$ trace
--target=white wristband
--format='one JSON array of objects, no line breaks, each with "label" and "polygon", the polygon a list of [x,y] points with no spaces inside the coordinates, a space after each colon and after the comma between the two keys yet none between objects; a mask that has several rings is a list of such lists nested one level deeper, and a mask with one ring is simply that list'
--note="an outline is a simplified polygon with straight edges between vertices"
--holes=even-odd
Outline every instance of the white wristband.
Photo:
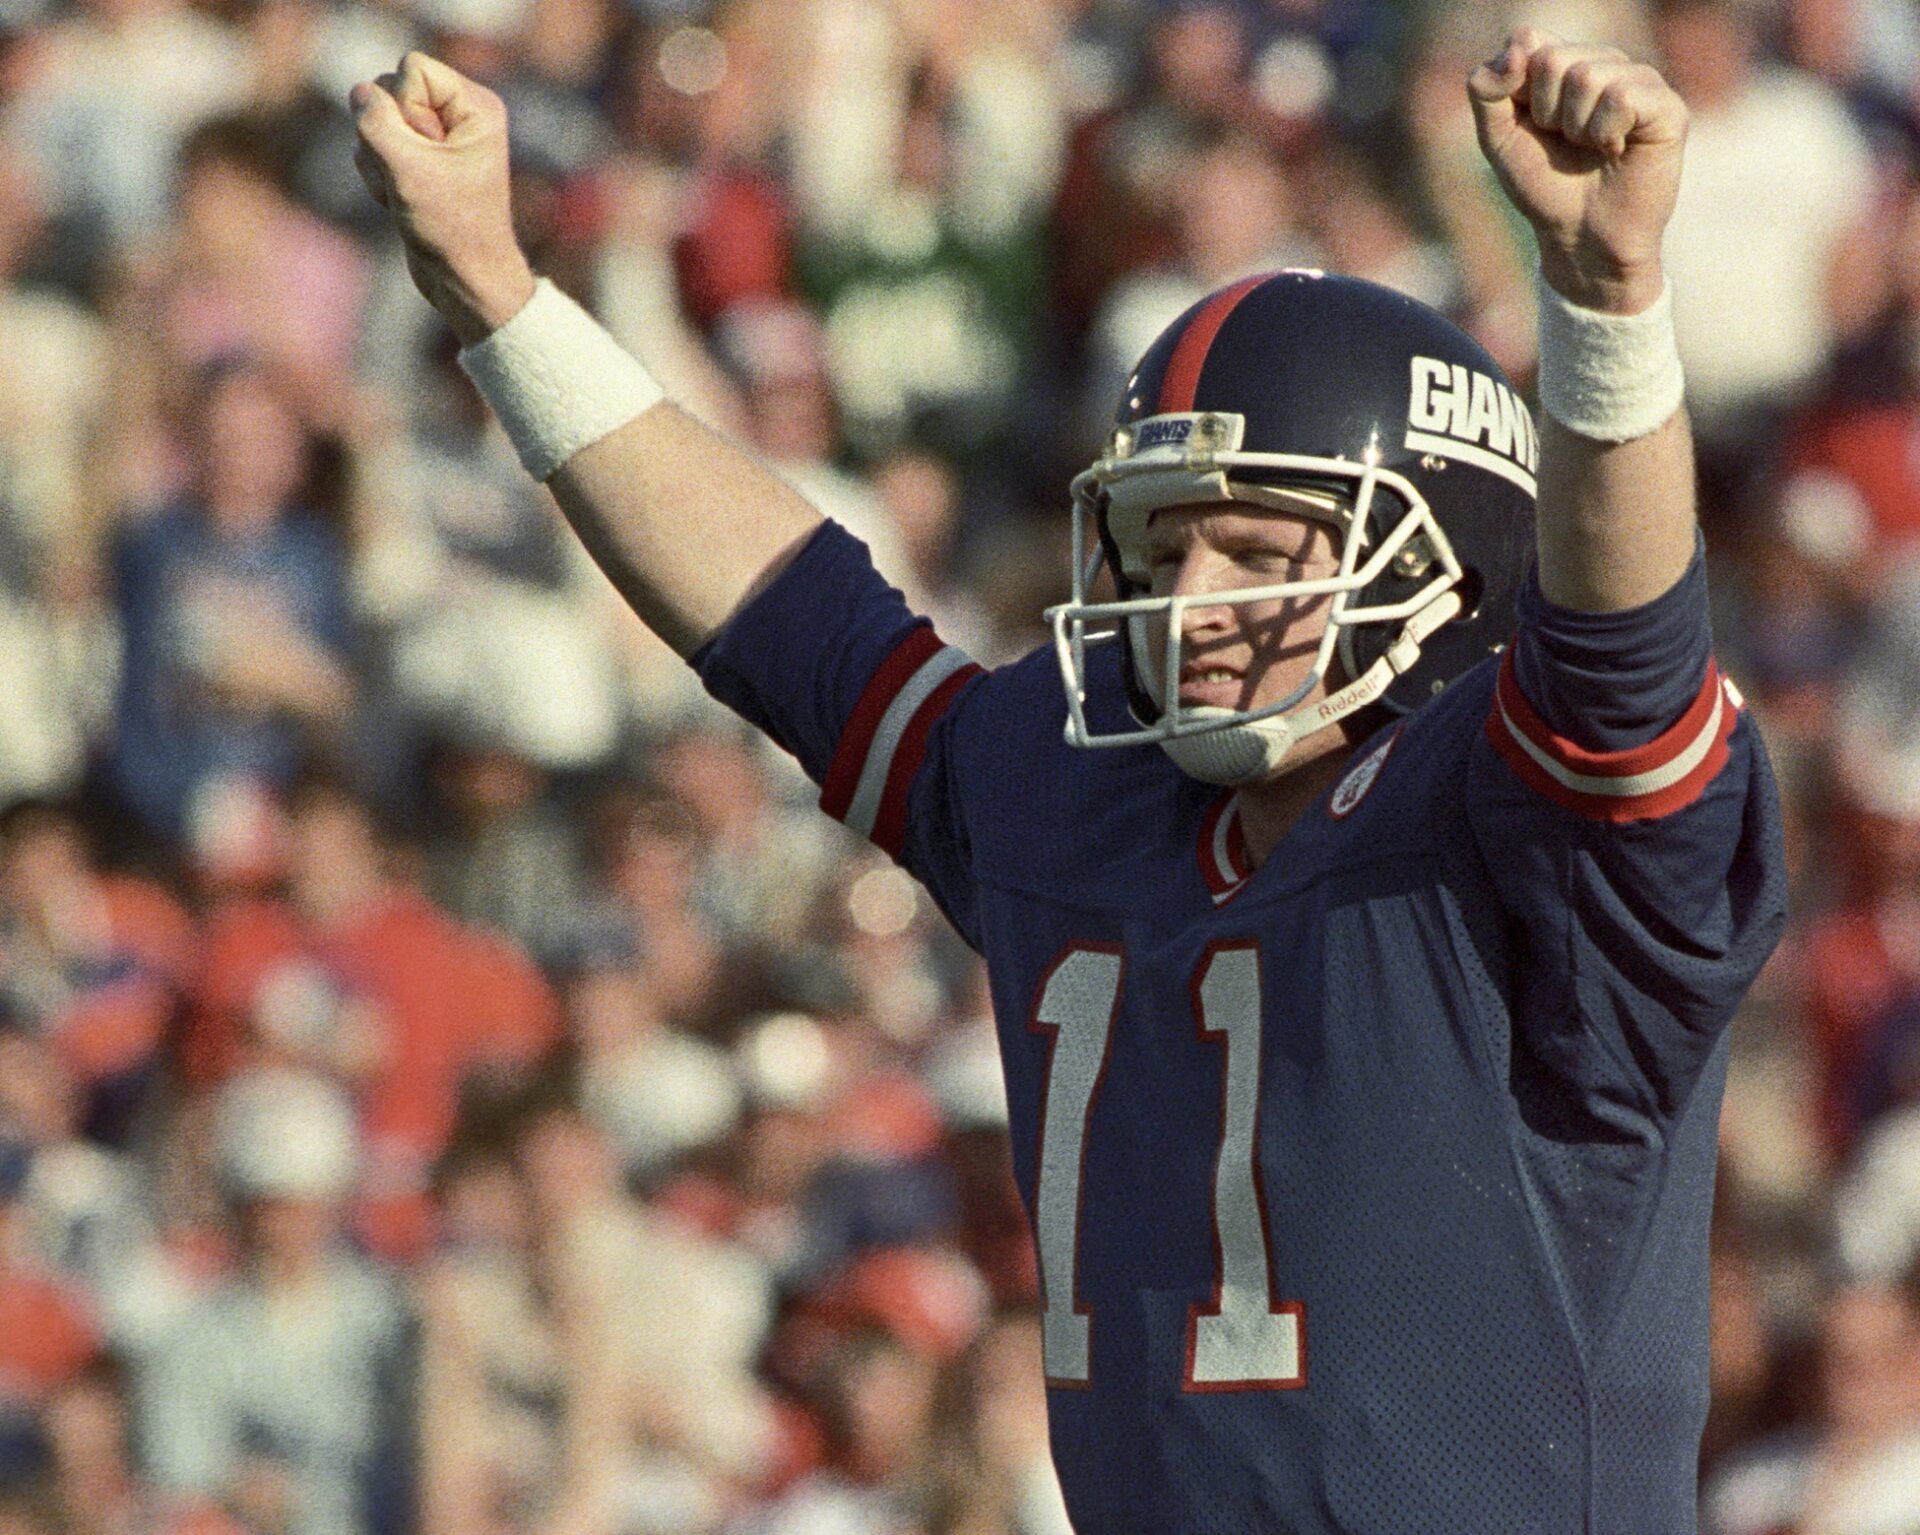
[{"label": "white wristband", "polygon": [[1539,278],[1538,287],[1539,341],[1538,394],[1543,409],[1569,430],[1594,440],[1616,444],[1648,434],[1665,423],[1679,407],[1684,393],[1684,379],[1674,337],[1670,291],[1665,285],[1658,299],[1646,311],[1630,316],[1611,315],[1574,305]]},{"label": "white wristband", "polygon": [[590,445],[664,399],[664,392],[650,373],[606,332],[582,307],[543,277],[522,309],[483,340],[459,351],[458,361],[495,412],[527,471],[542,482],[579,450]]}]

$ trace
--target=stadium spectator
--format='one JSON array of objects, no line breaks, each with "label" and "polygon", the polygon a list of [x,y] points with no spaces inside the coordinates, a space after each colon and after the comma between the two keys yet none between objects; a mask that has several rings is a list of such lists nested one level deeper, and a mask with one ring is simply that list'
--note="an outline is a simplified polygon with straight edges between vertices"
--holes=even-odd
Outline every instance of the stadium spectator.
[{"label": "stadium spectator", "polygon": [[711,27],[687,21],[640,30],[618,57],[620,91],[611,114],[621,134],[652,171],[651,187],[674,186],[673,217],[658,224],[652,240],[668,256],[691,322],[707,332],[736,305],[780,302],[791,288],[793,207],[790,191],[773,169],[774,147],[786,103],[780,74],[791,46],[790,25],[777,6],[748,4],[712,16]]},{"label": "stadium spectator", "polygon": [[148,1170],[132,1152],[111,1150],[80,1133],[80,1093],[52,1051],[24,1033],[0,1032],[0,1137],[9,1147],[9,1176],[19,1179],[9,1199],[13,1209],[7,1239],[16,1257],[78,1297],[84,1297],[104,1334],[117,1335],[138,1299],[134,1260],[148,1239],[150,1222],[144,1195]]},{"label": "stadium spectator", "polygon": [[655,1185],[686,1155],[717,1144],[734,1126],[742,1106],[742,1091],[727,1057],[715,1044],[667,1026],[650,994],[644,952],[631,925],[610,914],[591,931],[581,931],[567,963],[564,998],[581,1108],[617,1155],[625,1177],[646,1187]]},{"label": "stadium spectator", "polygon": [[1214,288],[1240,277],[1279,267],[1313,267],[1322,260],[1318,249],[1300,228],[1296,188],[1288,170],[1269,144],[1242,130],[1228,130],[1180,156],[1173,178],[1181,191],[1172,216],[1176,243],[1169,259],[1142,268],[1114,283],[1093,325],[1083,418],[1109,413],[1114,393],[1141,352],[1170,321]]},{"label": "stadium spectator", "polygon": [[13,65],[5,124],[55,182],[54,218],[69,230],[69,251],[87,276],[96,275],[110,258],[161,238],[167,218],[179,148],[194,125],[243,105],[250,81],[246,43],[232,28],[181,0],[95,0],[30,33]]},{"label": "stadium spectator", "polygon": [[1781,49],[1787,61],[1845,94],[1852,111],[1878,145],[1897,151],[1912,144],[1909,63],[1902,60],[1899,51],[1920,45],[1920,34],[1908,9],[1882,0],[1787,0],[1780,8]]},{"label": "stadium spectator", "polygon": [[286,785],[310,739],[338,736],[349,722],[358,695],[346,561],[337,537],[298,500],[308,467],[309,440],[272,375],[257,362],[231,358],[203,372],[190,423],[196,482],[184,498],[125,529],[115,555],[115,596],[124,635],[125,655],[108,775],[121,800],[151,835],[191,843],[213,836],[224,803],[255,784]]},{"label": "stadium spectator", "polygon": [[55,1391],[72,1380],[96,1357],[100,1346],[98,1324],[81,1293],[23,1255],[18,1229],[33,1154],[30,1146],[10,1136],[0,1140],[0,1417],[15,1425],[44,1406]]},{"label": "stadium spectator", "polygon": [[559,1026],[548,983],[510,941],[463,926],[390,874],[387,851],[366,808],[338,783],[318,777],[303,782],[291,803],[286,896],[238,897],[212,913],[180,1058],[190,1083],[213,1087],[251,1066],[284,1065],[322,1073],[351,1091],[365,1145],[359,1215],[361,1237],[389,1255],[419,1256],[432,1239],[428,1175],[455,1128],[463,1085],[483,1076],[511,1081],[529,1070],[553,1042]]},{"label": "stadium spectator", "polygon": [[259,1535],[260,1527],[244,1527],[229,1512],[193,1496],[163,1491],[141,1473],[134,1459],[129,1404],[121,1369],[108,1358],[97,1361],[55,1395],[42,1414],[49,1464],[47,1491],[58,1529],[113,1535]]},{"label": "stadium spectator", "polygon": [[1710,517],[1751,512],[1752,470],[1787,406],[1810,391],[1839,337],[1836,282],[1841,264],[1862,236],[1873,206],[1874,171],[1865,141],[1839,98],[1817,79],[1772,65],[1761,56],[1760,19],[1750,0],[1661,0],[1652,7],[1660,52],[1692,115],[1680,199],[1666,237],[1663,256],[1675,291],[1675,321],[1693,411]]},{"label": "stadium spectator", "polygon": [[411,422],[385,391],[362,390],[345,431],[355,604],[381,656],[379,707],[395,739],[375,766],[395,795],[416,794],[419,751],[435,735],[483,741],[542,769],[566,772],[604,766],[615,751],[625,719],[625,692],[606,590],[565,544],[472,390],[442,349],[428,366],[436,395],[415,403]]},{"label": "stadium spectator", "polygon": [[1865,1118],[1892,1105],[1909,1070],[1898,1051],[1910,1032],[1912,1000],[1920,994],[1920,752],[1920,710],[1915,710],[1912,679],[1920,670],[1920,590],[1912,575],[1887,589],[1892,601],[1883,606],[1834,712],[1836,803],[1832,820],[1844,839],[1840,856],[1832,860],[1836,899],[1807,927],[1806,998],[1808,1034],[1819,1070],[1819,1121],[1829,1148],[1842,1154],[1852,1146]]},{"label": "stadium spectator", "polygon": [[271,368],[309,419],[319,419],[346,393],[367,281],[367,260],[354,242],[291,199],[284,187],[273,140],[257,119],[218,118],[193,130],[179,152],[176,230],[152,292],[158,326],[177,365],[194,369],[242,353]]},{"label": "stadium spectator", "polygon": [[553,1298],[567,1397],[565,1437],[568,1472],[559,1495],[593,1509],[619,1508],[637,1528],[710,1529],[733,1496],[752,1487],[771,1469],[778,1445],[779,1420],[752,1369],[772,1318],[772,1293],[766,1267],[735,1243],[716,1240],[622,1194],[612,1147],[571,1108],[557,1106],[534,1115],[515,1138],[516,1156],[531,1195],[544,1286]]},{"label": "stadium spectator", "polygon": [[1422,240],[1377,179],[1378,175],[1359,154],[1335,149],[1320,153],[1306,168],[1302,221],[1329,268],[1390,286],[1446,313],[1458,307],[1459,282],[1444,246]]},{"label": "stadium spectator", "polygon": [[1070,339],[1078,341],[1093,324],[1106,294],[1132,272],[1173,259],[1184,159],[1209,136],[1247,121],[1249,38],[1243,17],[1226,4],[1179,5],[1145,20],[1145,37],[1127,53],[1127,64],[1139,77],[1074,126],[1057,186],[1051,223],[1052,293],[1057,316]]},{"label": "stadium spectator", "polygon": [[[733,226],[751,217],[731,208],[725,195],[707,188],[705,182],[643,150],[620,153],[608,161],[591,185],[591,194],[602,203],[602,232],[588,258],[588,286],[609,325],[623,342],[684,391],[689,409],[714,425],[739,426],[742,403],[696,326],[716,324],[732,308],[781,303],[787,259],[785,246],[761,263],[753,254],[753,233]],[[724,309],[704,317],[692,260],[676,255],[691,241],[710,238],[728,267]],[[757,274],[761,265],[778,268],[779,280]],[[749,270],[736,277],[731,270],[735,262]],[[703,219],[717,223],[712,231],[701,228]]]},{"label": "stadium spectator", "polygon": [[902,549],[902,565],[889,575],[917,608],[941,626],[939,632],[956,634],[956,643],[974,645],[973,654],[993,655],[997,639],[978,610],[971,589],[973,573],[964,570],[961,525],[965,519],[963,482],[951,463],[923,450],[907,450],[884,459],[873,470],[873,489],[883,506],[885,522]]},{"label": "stadium spectator", "polygon": [[239,1244],[234,1268],[182,1304],[133,1361],[144,1461],[157,1484],[232,1511],[246,1525],[293,1535],[387,1535],[411,1528],[409,1473],[414,1366],[408,1301],[393,1277],[343,1244],[346,1209],[360,1171],[353,1109],[342,1093],[319,1076],[264,1068],[239,1075],[220,1091],[212,1119],[213,1150],[222,1193],[235,1210]]},{"label": "stadium spectator", "polygon": [[12,361],[0,383],[0,799],[69,792],[78,787],[87,730],[96,726],[94,661],[101,636],[93,530],[99,475],[91,455],[103,455],[109,358],[106,325],[73,298],[27,276],[47,233],[47,204],[56,190],[47,175],[19,146],[0,136],[0,347]]},{"label": "stadium spectator", "polygon": [[741,392],[745,439],[796,488],[825,507],[876,549],[876,562],[895,580],[903,578],[907,564],[895,530],[868,482],[835,466],[843,450],[839,407],[829,366],[827,334],[806,308],[796,303],[749,302],[735,305],[718,325],[714,337],[716,353]]},{"label": "stadium spectator", "polygon": [[525,1180],[502,1147],[482,1151],[455,1149],[441,1170],[440,1193],[447,1216],[443,1248],[420,1274],[421,1344],[420,1451],[421,1527],[430,1531],[488,1531],[529,1526],[548,1515],[563,1476],[562,1439],[567,1400],[553,1296],[540,1279],[532,1208]]},{"label": "stadium spectator", "polygon": [[1910,1274],[1901,1284],[1840,1289],[1827,1304],[1820,1322],[1818,1381],[1821,1403],[1819,1418],[1809,1429],[1755,1445],[1746,1455],[1731,1458],[1706,1487],[1704,1526],[1715,1535],[1761,1535],[1787,1529],[1802,1535],[1893,1535],[1911,1528],[1920,1504],[1920,1296]]},{"label": "stadium spectator", "polygon": [[1920,1262],[1920,1102],[1910,1101],[1878,1118],[1867,1130],[1835,1194],[1834,1220],[1837,1254],[1843,1272],[1858,1283],[1892,1283]]},{"label": "stadium spectator", "polygon": [[1070,1528],[1048,1450],[1046,1407],[1039,1366],[1039,1325],[1033,1314],[1015,1311],[988,1322],[961,1364],[952,1432],[957,1436],[949,1485],[953,1505],[941,1525],[951,1531],[991,1531],[995,1535],[1069,1535]]},{"label": "stadium spectator", "polygon": [[596,806],[597,835],[591,841],[597,866],[596,883],[612,913],[629,921],[643,946],[651,1000],[670,1023],[703,1034],[722,1021],[716,1016],[733,975],[714,916],[702,907],[697,894],[703,848],[687,817],[666,796],[615,792]]},{"label": "stadium spectator", "polygon": [[1805,561],[1835,569],[1864,598],[1886,595],[1878,589],[1891,572],[1920,553],[1920,372],[1914,359],[1920,338],[1920,183],[1909,177],[1883,213],[1887,234],[1885,298],[1869,328],[1837,357],[1827,388],[1795,419],[1785,450],[1779,494],[1791,543]]},{"label": "stadium spectator", "polygon": [[691,899],[722,940],[736,949],[777,947],[801,939],[816,900],[844,869],[844,844],[833,832],[822,833],[809,807],[795,806],[795,797],[766,770],[771,753],[727,722],[711,722],[707,728],[687,728],[659,745],[650,762],[653,780],[668,794],[702,852]]},{"label": "stadium spectator", "polygon": [[1041,224],[1063,134],[1057,90],[1040,62],[1026,54],[989,8],[976,26],[963,8],[936,4],[916,18],[930,33],[916,49],[910,12],[897,21],[881,7],[863,7],[858,24],[870,29],[867,46],[849,49],[825,37],[790,124],[798,230],[799,286],[820,313],[828,344],[828,365],[851,446],[868,457],[908,443],[939,448],[984,469],[1009,428],[1021,361],[1039,322]]},{"label": "stadium spectator", "polygon": [[80,1102],[79,1117],[95,1140],[120,1144],[160,1065],[161,1049],[191,975],[197,938],[189,918],[165,888],[147,880],[100,870],[70,814],[46,805],[25,801],[0,814],[0,1002],[16,1026],[32,1033],[52,1050]]},{"label": "stadium spectator", "polygon": [[788,1491],[782,1499],[746,1526],[747,1535],[801,1535],[821,1527],[868,1535],[899,1530],[930,1533],[940,1361],[936,1355],[912,1347],[880,1325],[869,1324],[835,1341],[813,1369],[807,1392],[824,1420],[828,1453],[827,1465]]},{"label": "stadium spectator", "polygon": [[548,778],[537,763],[479,729],[467,725],[465,740],[447,730],[432,754],[439,794],[451,821],[428,854],[432,891],[448,912],[464,922],[507,935],[550,972],[570,959],[588,900],[579,839],[548,793]]}]

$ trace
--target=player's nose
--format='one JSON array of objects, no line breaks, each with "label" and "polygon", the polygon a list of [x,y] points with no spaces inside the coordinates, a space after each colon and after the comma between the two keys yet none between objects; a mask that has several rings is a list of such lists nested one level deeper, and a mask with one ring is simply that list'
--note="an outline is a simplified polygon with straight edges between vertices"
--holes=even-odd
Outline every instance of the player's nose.
[{"label": "player's nose", "polygon": [[1190,550],[1180,564],[1170,590],[1170,596],[1191,600],[1182,604],[1180,627],[1184,636],[1217,634],[1231,625],[1232,608],[1204,600],[1222,588],[1222,582],[1217,559],[1209,559],[1209,550]]}]

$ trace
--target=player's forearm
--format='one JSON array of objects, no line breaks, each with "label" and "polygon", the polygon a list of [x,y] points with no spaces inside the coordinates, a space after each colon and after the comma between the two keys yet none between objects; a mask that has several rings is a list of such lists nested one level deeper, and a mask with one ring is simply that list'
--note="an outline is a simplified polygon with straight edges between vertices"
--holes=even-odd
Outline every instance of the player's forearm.
[{"label": "player's forearm", "polygon": [[[1538,482],[1538,551],[1542,592],[1557,605],[1584,611],[1619,611],[1661,596],[1686,571],[1695,547],[1695,478],[1691,436],[1684,404],[1648,431],[1621,441],[1600,440],[1572,430],[1555,416],[1549,389],[1543,387]],[[1542,241],[1542,269],[1546,287],[1589,313],[1631,317],[1647,314],[1663,293],[1665,280],[1659,269],[1595,277]],[[1550,354],[1556,340],[1551,326],[1543,326],[1542,372],[1565,360]]]},{"label": "player's forearm", "polygon": [[819,513],[794,490],[735,445],[664,402],[570,457],[547,482],[578,538],[643,622],[684,657],[690,655],[748,598],[782,570],[822,519]]},{"label": "player's forearm", "polygon": [[1598,442],[1572,433],[1546,412],[1541,412],[1537,539],[1541,587],[1548,600],[1581,611],[1618,611],[1650,601],[1670,588],[1686,570],[1695,548],[1694,461],[1688,420],[1684,407],[1653,432],[1623,443]]},{"label": "player's forearm", "polygon": [[[566,456],[544,479],[581,543],[643,622],[684,657],[692,654],[753,591],[775,576],[820,521],[820,515],[793,489],[739,447],[671,404],[662,401]],[[461,298],[435,300],[470,351],[519,317],[533,298],[534,278],[508,269],[485,281],[471,278],[460,284]],[[594,349],[612,347],[611,339],[581,318],[583,350],[550,357],[546,374],[569,371],[578,356],[576,388],[589,393],[600,386],[618,391],[617,377],[603,377]],[[617,421],[622,413],[616,393],[606,420]],[[585,408],[598,413],[599,401],[588,397]],[[512,411],[496,392],[489,402]]]},{"label": "player's forearm", "polygon": [[582,542],[643,619],[683,655],[689,654],[797,549],[820,520],[809,505],[748,455],[660,400],[660,387],[569,299],[537,283],[511,229],[506,108],[497,94],[427,55],[412,51],[396,71],[356,85],[350,95],[360,143],[354,162],[370,192],[395,220],[415,282],[463,342],[461,360],[506,425],[524,464],[550,486]]}]

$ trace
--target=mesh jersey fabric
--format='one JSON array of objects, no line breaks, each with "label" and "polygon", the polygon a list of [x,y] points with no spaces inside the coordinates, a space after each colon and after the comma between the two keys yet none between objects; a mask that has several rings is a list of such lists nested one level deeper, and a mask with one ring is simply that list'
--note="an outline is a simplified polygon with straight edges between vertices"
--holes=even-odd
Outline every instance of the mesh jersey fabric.
[{"label": "mesh jersey fabric", "polygon": [[[1034,1218],[1044,1176],[1068,1179],[1069,1234],[1041,1233],[1071,1265],[1069,1295],[1050,1274],[1049,1304],[1086,1316],[1084,1372],[1049,1391],[1054,1460],[1081,1535],[1226,1535],[1577,1530],[1594,1535],[1675,1535],[1695,1529],[1695,1468],[1707,1393],[1706,1241],[1728,1020],[1778,935],[1785,908],[1778,810],[1758,733],[1710,661],[1700,567],[1656,602],[1622,615],[1566,614],[1529,592],[1514,647],[1354,752],[1354,767],[1250,875],[1231,853],[1232,797],[1184,777],[1156,747],[1077,752],[1062,742],[1059,678],[1048,652],[986,674],[943,645],[872,571],[858,542],[830,525],[694,659],[709,690],[799,756],[831,811],[870,834],[919,877],[989,967],[1007,1084],[1015,1175]],[[1220,1203],[1234,1156],[1252,1157],[1261,1268],[1273,1312],[1298,1315],[1298,1378],[1201,1382],[1192,1352],[1196,1318],[1220,1303],[1230,1211]],[[1112,1014],[1090,1096],[1062,1093],[1061,1032],[1037,1016],[1048,980],[1074,956],[1111,956]],[[1257,965],[1252,1146],[1231,1139],[1230,1039],[1208,1028],[1200,985],[1221,953],[1238,950]],[[1078,1167],[1044,1160],[1048,1109],[1079,1115]],[[1117,724],[1125,709],[1110,652],[1090,678],[1090,708]]]}]

